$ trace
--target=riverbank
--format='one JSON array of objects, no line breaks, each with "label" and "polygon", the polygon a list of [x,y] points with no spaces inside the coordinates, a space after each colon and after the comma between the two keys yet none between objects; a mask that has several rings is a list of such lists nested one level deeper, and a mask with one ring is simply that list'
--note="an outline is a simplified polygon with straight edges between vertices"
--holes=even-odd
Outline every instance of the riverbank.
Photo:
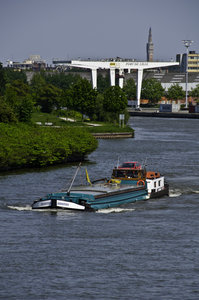
[{"label": "riverbank", "polygon": [[156,109],[142,109],[142,111],[136,111],[133,109],[128,109],[130,116],[148,117],[165,118],[175,118],[192,119],[199,119],[199,113],[189,113],[188,111],[170,112],[160,112]]},{"label": "riverbank", "polygon": [[93,136],[97,139],[114,139],[118,138],[116,139],[125,138],[133,138],[134,136],[134,131],[132,132],[119,132],[109,133],[111,132],[103,133],[92,133]]}]

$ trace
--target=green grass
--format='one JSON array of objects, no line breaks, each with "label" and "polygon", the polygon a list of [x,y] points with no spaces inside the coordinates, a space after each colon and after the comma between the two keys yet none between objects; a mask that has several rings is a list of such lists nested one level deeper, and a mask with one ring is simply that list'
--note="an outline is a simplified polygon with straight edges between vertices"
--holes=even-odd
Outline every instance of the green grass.
[{"label": "green grass", "polygon": [[118,125],[108,124],[104,124],[101,126],[92,126],[92,127],[90,126],[85,129],[91,133],[111,133],[118,132],[116,133],[121,132],[134,132],[134,131],[131,127],[127,126],[126,126],[123,128],[119,127]]},{"label": "green grass", "polygon": [[41,125],[45,125],[45,123],[53,123],[54,126],[61,126],[66,125],[64,121],[60,119],[54,114],[45,113],[39,112],[34,112],[32,115],[32,120],[31,118],[32,123],[36,123],[39,122],[43,124]]},{"label": "green grass", "polygon": [[[55,114],[51,114],[39,112],[34,112],[32,116],[32,122],[34,123],[39,122],[43,125],[45,125],[45,123],[52,123],[53,126],[60,126],[79,127],[84,127],[88,132],[93,133],[102,133],[109,132],[107,133],[118,132],[134,132],[134,131],[131,127],[127,126],[126,125],[123,129],[117,125],[101,122],[97,122],[93,121],[89,122],[79,122],[81,121],[75,122],[63,121]],[[92,124],[97,124],[101,126],[92,126]]]}]

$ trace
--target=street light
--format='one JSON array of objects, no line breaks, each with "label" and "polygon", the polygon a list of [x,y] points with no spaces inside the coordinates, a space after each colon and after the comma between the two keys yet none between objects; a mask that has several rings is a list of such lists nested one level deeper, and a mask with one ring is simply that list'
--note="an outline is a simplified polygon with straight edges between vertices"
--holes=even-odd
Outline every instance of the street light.
[{"label": "street light", "polygon": [[192,40],[182,40],[182,43],[183,41],[185,47],[187,48],[186,61],[186,103],[185,107],[188,108],[188,87],[187,89],[188,83],[188,54],[189,50],[188,50],[191,45],[193,42]]}]

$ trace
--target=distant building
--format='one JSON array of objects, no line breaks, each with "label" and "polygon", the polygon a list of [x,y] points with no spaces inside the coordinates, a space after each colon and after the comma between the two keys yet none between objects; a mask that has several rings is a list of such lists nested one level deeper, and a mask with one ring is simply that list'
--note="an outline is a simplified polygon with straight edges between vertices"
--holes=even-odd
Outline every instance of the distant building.
[{"label": "distant building", "polygon": [[30,70],[39,71],[46,68],[46,62],[41,59],[40,55],[31,55],[30,57],[22,62],[15,62],[10,60],[6,62],[8,63],[7,67],[15,69],[26,70]]},{"label": "distant building", "polygon": [[152,40],[152,32],[151,28],[149,29],[148,42],[146,46],[147,56],[147,61],[152,62],[153,60],[154,50],[154,46]]},{"label": "distant building", "polygon": [[[188,73],[190,73],[199,72],[199,53],[197,53],[194,51],[189,51],[188,58]],[[180,63],[179,70],[179,71],[184,73],[186,72],[187,58],[187,54],[185,53],[183,54],[177,54],[176,57],[176,61]]]}]

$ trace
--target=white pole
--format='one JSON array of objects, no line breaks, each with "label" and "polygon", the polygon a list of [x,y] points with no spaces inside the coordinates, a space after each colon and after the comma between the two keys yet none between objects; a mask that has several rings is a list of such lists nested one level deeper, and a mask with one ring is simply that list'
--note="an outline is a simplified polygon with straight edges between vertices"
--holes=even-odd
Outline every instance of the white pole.
[{"label": "white pole", "polygon": [[186,96],[185,107],[188,108],[188,58],[189,48],[193,42],[194,41],[188,40],[184,40],[181,42],[183,42],[187,50],[186,55],[186,83],[185,87],[186,91]]},{"label": "white pole", "polygon": [[185,108],[188,108],[188,50],[189,52],[188,48],[190,47],[187,46],[186,62],[186,95]]}]

